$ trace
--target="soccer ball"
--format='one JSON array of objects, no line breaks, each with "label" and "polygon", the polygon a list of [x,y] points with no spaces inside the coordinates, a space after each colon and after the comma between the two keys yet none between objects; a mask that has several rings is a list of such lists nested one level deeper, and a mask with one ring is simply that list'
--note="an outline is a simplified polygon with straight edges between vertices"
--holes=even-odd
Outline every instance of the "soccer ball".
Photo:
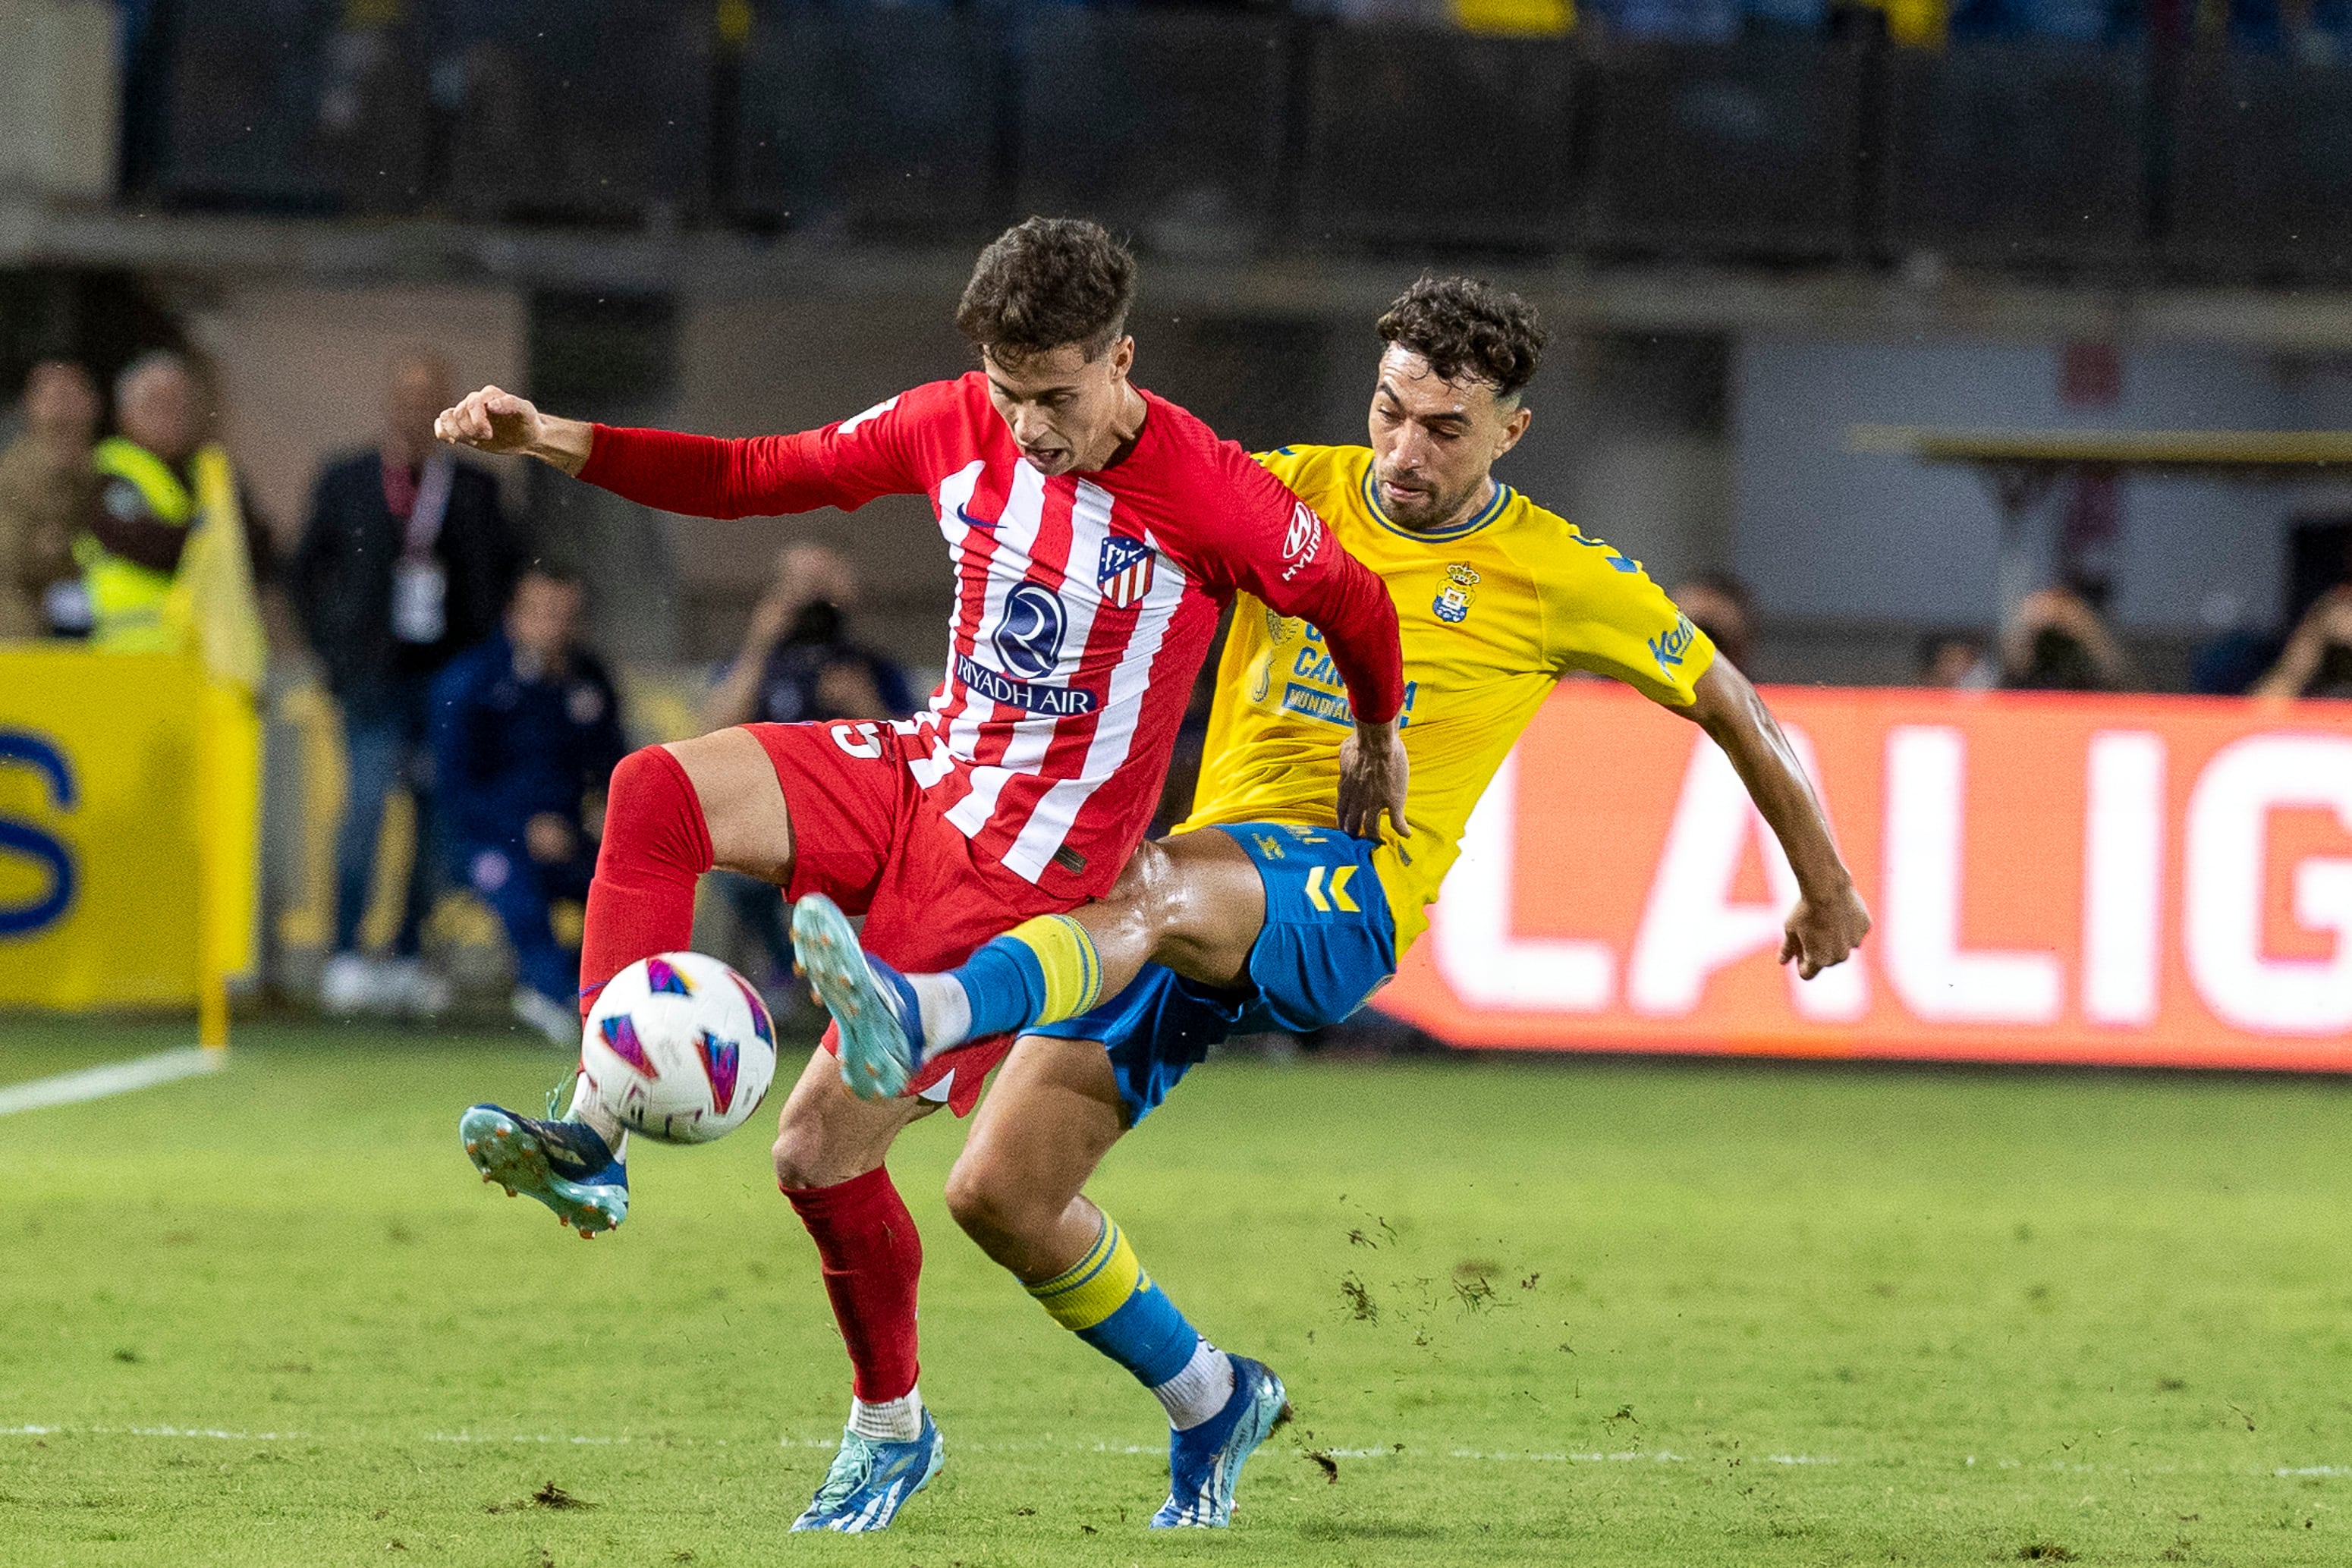
[{"label": "soccer ball", "polygon": [[774,1034],[767,1009],[752,987],[726,963],[695,952],[673,952],[634,962],[608,981],[588,1018],[580,1061],[590,1091],[623,1124],[656,1140],[690,1144],[712,1142],[740,1125],[757,1109],[772,1082],[776,1062]]}]

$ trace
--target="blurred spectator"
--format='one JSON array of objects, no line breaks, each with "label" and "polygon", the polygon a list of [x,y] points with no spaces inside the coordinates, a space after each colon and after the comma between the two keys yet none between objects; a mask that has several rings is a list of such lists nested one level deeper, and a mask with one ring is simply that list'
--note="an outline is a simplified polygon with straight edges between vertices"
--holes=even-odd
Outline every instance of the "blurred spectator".
[{"label": "blurred spectator", "polygon": [[2352,698],[2352,586],[2338,586],[2317,599],[2295,627],[2278,663],[2252,689],[2252,695],[2274,697]]},{"label": "blurred spectator", "polygon": [[1592,14],[1617,34],[1633,38],[1698,42],[1727,43],[1734,41],[1741,29],[1743,6],[1739,0],[1601,0],[1592,7]]},{"label": "blurred spectator", "polygon": [[23,402],[25,429],[0,456],[0,640],[88,630],[88,617],[71,554],[72,537],[83,527],[98,498],[98,480],[90,458],[100,415],[98,391],[89,372],[78,364],[51,361],[36,366],[26,380]]},{"label": "blurred spectator", "polygon": [[1930,632],[1920,641],[1918,658],[1918,679],[1923,687],[1965,690],[1988,690],[1998,685],[2000,673],[1984,638],[1970,632]]},{"label": "blurred spectator", "polygon": [[2134,685],[2131,664],[2091,602],[2074,589],[2055,586],[2026,595],[2003,637],[2001,685],[2004,689],[2053,691],[2121,691]]},{"label": "blurred spectator", "polygon": [[2187,16],[2187,5],[2168,5],[2160,0],[2148,6],[2138,0],[1959,0],[1951,9],[1949,32],[1953,37],[2046,37],[2091,44],[2106,42],[2139,32],[2153,11],[2153,31],[2166,31],[2165,15]]},{"label": "blurred spectator", "polygon": [[[770,586],[754,607],[740,649],[704,701],[699,717],[707,731],[743,723],[905,718],[916,706],[906,674],[896,662],[849,639],[845,617],[860,599],[855,570],[837,552],[821,544],[797,543],[779,552]],[[786,1012],[797,1004],[798,991],[789,982],[793,956],[778,888],[754,878],[722,871],[714,874],[718,890],[743,926],[758,940],[773,967],[765,986]]]},{"label": "blurred spectator", "polygon": [[1706,633],[1722,655],[1744,674],[1750,673],[1755,618],[1753,594],[1742,580],[1729,572],[1711,571],[1696,575],[1673,591],[1670,597],[1696,626]]},{"label": "blurred spectator", "polygon": [[[321,474],[290,574],[296,607],[341,709],[348,779],[345,810],[337,841],[334,948],[321,977],[320,1000],[331,1013],[382,1009],[429,1015],[447,1007],[450,986],[419,963],[420,931],[437,877],[426,723],[430,681],[452,657],[494,635],[518,566],[518,555],[491,476],[432,439],[433,417],[455,400],[451,370],[438,356],[413,352],[392,364],[378,447],[337,460]],[[417,841],[390,959],[371,958],[359,951],[386,799],[404,785],[416,806]]]},{"label": "blurred spectator", "polygon": [[99,500],[72,547],[90,607],[92,644],[104,650],[125,652],[172,651],[176,636],[164,622],[163,605],[192,530],[216,507],[240,518],[257,588],[270,579],[270,534],[218,444],[202,437],[210,413],[203,389],[187,360],[166,350],[142,355],[115,382],[117,434],[98,443],[91,456],[100,482]]},{"label": "blurred spectator", "polygon": [[449,867],[499,915],[516,955],[519,982],[511,1000],[515,1016],[560,1045],[577,1046],[578,954],[561,945],[551,919],[556,899],[584,899],[597,848],[588,826],[591,793],[598,797],[627,748],[618,719],[616,693],[601,662],[578,642],[584,594],[576,580],[535,565],[520,578],[499,634],[449,662],[432,684],[430,731]]}]

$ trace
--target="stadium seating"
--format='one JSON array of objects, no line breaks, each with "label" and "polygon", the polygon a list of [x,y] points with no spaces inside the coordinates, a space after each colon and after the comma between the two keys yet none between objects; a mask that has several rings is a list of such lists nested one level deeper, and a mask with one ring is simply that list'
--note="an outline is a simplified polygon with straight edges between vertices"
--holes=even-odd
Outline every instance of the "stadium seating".
[{"label": "stadium seating", "polygon": [[158,174],[160,194],[184,205],[230,205],[276,210],[401,212],[415,209],[427,194],[430,120],[420,37],[404,27],[343,29],[328,9],[285,0],[236,0],[187,9],[173,31],[164,85],[168,129]]},{"label": "stadium seating", "polygon": [[[495,7],[463,7],[454,35],[446,39],[460,86],[450,146],[448,198],[453,210],[476,218],[636,223],[665,214],[690,217],[706,206],[710,186],[713,43],[709,16],[660,0],[506,0]],[[618,37],[632,40],[627,49],[610,47]]]},{"label": "stadium seating", "polygon": [[[1203,12],[1098,12],[1047,8],[1033,10],[1018,36],[1023,69],[1019,117],[1019,206],[1023,212],[1085,211],[1121,228],[1147,231],[1179,247],[1218,248],[1262,237],[1275,216],[1284,172],[1284,119],[1290,28],[1279,19]],[[1219,103],[1219,113],[1199,113],[1202,102]]]},{"label": "stadium seating", "polygon": [[2342,134],[2352,115],[2352,70],[2303,67],[2275,58],[2231,56],[2196,61],[2185,75],[2176,132],[2168,258],[2198,271],[2341,279],[2352,250],[2352,146]]},{"label": "stadium seating", "polygon": [[1887,61],[1883,199],[1884,242],[1896,254],[1924,249],[1985,265],[2122,262],[2140,252],[2147,222],[2147,150],[2151,123],[2151,94],[2146,60],[2139,53],[2043,42],[1970,44],[1941,53],[1895,51]]},{"label": "stadium seating", "polygon": [[[1486,248],[1547,249],[1560,242],[1570,180],[1572,52],[1564,42],[1483,38],[1410,29],[1331,28],[1314,38],[1298,230],[1309,242],[1420,241]],[[1417,135],[1412,128],[1435,122],[1443,130]]]},{"label": "stadium seating", "polygon": [[1596,51],[1589,77],[1591,101],[1591,177],[1580,237],[1599,248],[1719,252],[1833,258],[1853,248],[1863,59],[1859,51],[1791,35],[1730,46],[1643,46]]},{"label": "stadium seating", "polygon": [[808,227],[836,224],[856,233],[941,235],[993,227],[1004,208],[1000,132],[1006,109],[1006,60],[997,31],[965,15],[944,16],[920,11],[879,11],[857,15],[770,7],[757,12],[740,72],[730,205],[734,214],[765,224]]},{"label": "stadium seating", "polygon": [[[1030,211],[1088,211],[1160,251],[1217,256],[1397,244],[1471,252],[1683,255],[1801,263],[1940,254],[1969,265],[2155,272],[2253,281],[2340,275],[2352,235],[2352,154],[2331,131],[2352,108],[2352,67],[2256,49],[2253,31],[2175,61],[2096,5],[2046,16],[1979,5],[1956,16],[1948,47],[1898,47],[1860,27],[1834,31],[1783,16],[1717,43],[1615,26],[1561,37],[1499,37],[1390,22],[1202,8],[755,8],[723,44],[712,12],[670,0],[518,0],[505,6],[349,12],[328,0],[207,0],[162,35],[161,69],[133,68],[129,123],[137,190],[182,206],[635,226],[703,222],[960,244]],[[2325,0],[2312,11],[2314,46],[2339,36],[2342,5]]]}]

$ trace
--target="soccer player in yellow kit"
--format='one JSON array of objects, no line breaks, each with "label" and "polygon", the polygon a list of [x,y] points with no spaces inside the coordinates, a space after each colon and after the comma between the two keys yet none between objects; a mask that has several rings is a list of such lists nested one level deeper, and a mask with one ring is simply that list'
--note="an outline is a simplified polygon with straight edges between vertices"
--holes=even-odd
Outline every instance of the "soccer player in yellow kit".
[{"label": "soccer player in yellow kit", "polygon": [[1870,925],[1803,770],[1755,690],[1631,559],[1492,478],[1491,465],[1523,436],[1542,333],[1525,301],[1468,279],[1423,277],[1384,314],[1369,447],[1287,447],[1260,457],[1389,586],[1399,615],[1408,688],[1401,726],[1411,772],[1404,823],[1345,795],[1352,718],[1343,684],[1317,629],[1240,595],[1223,656],[1193,813],[1170,838],[1143,845],[1107,898],[995,938],[955,972],[903,976],[861,954],[837,910],[804,899],[794,915],[798,953],[840,1025],[843,1076],[860,1095],[895,1094],[915,1067],[972,1039],[1020,1033],[1003,1072],[1055,1113],[1013,1124],[982,1104],[946,1194],[957,1221],[1061,1322],[1127,1367],[1160,1396],[1171,1419],[1171,1498],[1155,1523],[1225,1523],[1239,1467],[1272,1424],[1245,1396],[1281,1396],[1279,1379],[1202,1340],[1145,1273],[1121,1231],[1080,1191],[1100,1158],[1217,1040],[1234,1033],[1306,1030],[1344,1019],[1370,998],[1423,929],[1475,802],[1555,682],[1574,670],[1616,678],[1701,726],[1725,750],[1787,852],[1802,896],[1788,920],[1782,955],[1807,977],[1845,959]]}]

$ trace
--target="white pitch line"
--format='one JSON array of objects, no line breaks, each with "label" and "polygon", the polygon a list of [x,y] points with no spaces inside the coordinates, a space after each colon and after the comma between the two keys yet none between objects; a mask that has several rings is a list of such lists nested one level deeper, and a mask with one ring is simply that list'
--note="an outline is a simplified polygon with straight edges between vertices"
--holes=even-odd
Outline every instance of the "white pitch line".
[{"label": "white pitch line", "polygon": [[[1331,1448],[1321,1452],[1333,1458],[1557,1464],[1638,1463],[1677,1465],[1694,1463],[1690,1458],[1670,1450],[1548,1451],[1397,1449],[1393,1448],[1370,1449]],[[260,1442],[339,1440],[297,1431],[250,1431],[165,1425],[85,1426],[27,1423],[0,1427],[0,1437],[108,1436]],[[436,1431],[423,1435],[421,1441],[467,1445],[728,1447],[730,1439],[672,1436],[515,1434]],[[1041,1449],[1141,1455],[1164,1453],[1163,1446],[1049,1439],[961,1444],[962,1451],[1034,1452]],[[2006,1458],[1996,1461],[1995,1468],[2080,1473],[2176,1474],[2181,1467],[2051,1462],[2036,1466]],[[2221,1472],[2276,1479],[2352,1478],[2352,1465],[2253,1466]],[[1778,1454],[1757,1457],[1764,1462],[1785,1466],[1836,1466],[1844,1462],[1832,1456]],[[777,1439],[779,1447],[834,1451],[837,1440],[784,1436]],[[1965,1469],[1978,1464],[1975,1455],[1958,1460],[1926,1460],[1922,1464],[1952,1463]],[[746,1446],[761,1446],[766,1439],[736,1439]]]},{"label": "white pitch line", "polygon": [[223,1053],[191,1046],[118,1063],[112,1063],[0,1087],[0,1115],[100,1099],[215,1071],[226,1065]]}]

